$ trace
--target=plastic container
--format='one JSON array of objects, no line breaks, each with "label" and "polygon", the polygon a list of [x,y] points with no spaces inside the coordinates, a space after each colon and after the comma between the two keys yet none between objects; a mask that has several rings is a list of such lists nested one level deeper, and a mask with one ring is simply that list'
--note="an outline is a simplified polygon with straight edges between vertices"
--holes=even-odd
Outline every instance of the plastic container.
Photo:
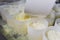
[{"label": "plastic container", "polygon": [[[9,27],[13,28],[12,32],[13,31],[10,36],[11,36],[11,38],[13,38],[13,40],[26,40],[29,39],[27,38],[27,33],[29,33],[27,32],[27,23],[30,22],[31,18],[28,18],[28,19],[23,21],[22,20],[17,20],[15,17],[15,16],[7,16],[7,24]],[[18,37],[19,36],[19,37],[16,39],[13,37],[11,35],[14,35],[16,32]],[[21,35],[20,37],[19,35]],[[9,35],[8,35],[9,36]],[[9,37],[10,38],[10,37]]]},{"label": "plastic container", "polygon": [[[28,39],[30,40],[43,40],[43,32],[45,32],[43,30],[48,28],[48,23],[47,20],[44,19],[38,19],[37,17],[36,19],[32,19],[30,23],[27,24],[27,28],[28,28],[28,37],[29,37]],[[37,24],[32,24],[32,23],[37,23]],[[38,23],[41,22],[40,24]],[[39,25],[38,24],[39,24]],[[34,25],[35,25],[35,26]],[[36,26],[37,25],[37,26]],[[40,26],[39,26],[40,25]],[[44,25],[44,26],[43,26]]]},{"label": "plastic container", "polygon": [[[3,26],[4,30],[5,34],[4,32],[5,38],[6,36],[8,40],[28,40],[27,35],[27,24],[31,19],[32,18],[28,18],[28,19],[23,21],[21,20],[15,20],[17,19],[13,16],[8,16],[6,17],[7,19],[7,25],[5,25]],[[16,39],[16,37],[17,37],[17,38]]]},{"label": "plastic container", "polygon": [[[1,5],[0,7],[0,11],[3,18],[3,20],[7,21],[6,20],[6,16],[12,16],[16,14],[24,12],[24,8],[25,6],[26,0],[13,1],[13,0],[11,1],[13,2],[9,3],[7,1],[5,5]],[[3,3],[4,3],[4,2],[3,1]]]}]

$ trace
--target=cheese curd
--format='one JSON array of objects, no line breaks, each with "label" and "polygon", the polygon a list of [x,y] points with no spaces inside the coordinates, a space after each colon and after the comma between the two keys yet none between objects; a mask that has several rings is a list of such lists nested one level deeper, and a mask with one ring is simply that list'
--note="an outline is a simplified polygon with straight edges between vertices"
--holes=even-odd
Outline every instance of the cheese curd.
[{"label": "cheese curd", "polygon": [[60,40],[60,32],[59,31],[51,30],[47,32],[47,34],[48,40]]},{"label": "cheese curd", "polygon": [[29,26],[35,29],[39,29],[37,30],[41,29],[39,30],[44,29],[48,27],[48,23],[47,20],[43,19],[39,19],[41,20],[38,19],[37,20],[33,20],[30,24]]}]

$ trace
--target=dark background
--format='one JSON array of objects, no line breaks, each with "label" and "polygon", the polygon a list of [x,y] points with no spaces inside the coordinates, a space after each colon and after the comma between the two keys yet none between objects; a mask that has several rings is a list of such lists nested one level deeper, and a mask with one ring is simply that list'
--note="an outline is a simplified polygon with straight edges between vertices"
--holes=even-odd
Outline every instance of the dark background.
[{"label": "dark background", "polygon": [[[0,33],[0,40],[7,40],[1,32]],[[59,4],[60,2],[60,0],[57,0],[56,3]],[[1,17],[0,15],[0,19],[3,19]],[[1,27],[1,26],[0,25],[0,27]]]},{"label": "dark background", "polygon": [[1,32],[0,35],[0,40],[7,40],[2,34]]},{"label": "dark background", "polygon": [[60,0],[56,0],[56,3],[60,3]]}]

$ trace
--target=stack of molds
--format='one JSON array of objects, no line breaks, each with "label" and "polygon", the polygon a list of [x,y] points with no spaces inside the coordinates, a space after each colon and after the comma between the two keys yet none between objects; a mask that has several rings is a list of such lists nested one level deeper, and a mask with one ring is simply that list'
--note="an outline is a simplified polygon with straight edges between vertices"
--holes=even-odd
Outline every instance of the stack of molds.
[{"label": "stack of molds", "polygon": [[27,28],[26,23],[32,18],[30,16],[24,13],[24,9],[26,0],[21,0],[16,2],[10,3],[9,3],[5,5],[0,6],[0,11],[4,21],[8,22],[7,23],[6,25],[3,25],[3,31],[4,29],[3,33],[8,40],[27,40]]},{"label": "stack of molds", "polygon": [[24,13],[20,14],[18,14],[14,16],[11,16],[7,18],[7,24],[5,25],[3,25],[4,30],[4,34],[7,38],[9,40],[28,40],[27,35],[27,23],[30,22],[31,18],[32,17]]}]

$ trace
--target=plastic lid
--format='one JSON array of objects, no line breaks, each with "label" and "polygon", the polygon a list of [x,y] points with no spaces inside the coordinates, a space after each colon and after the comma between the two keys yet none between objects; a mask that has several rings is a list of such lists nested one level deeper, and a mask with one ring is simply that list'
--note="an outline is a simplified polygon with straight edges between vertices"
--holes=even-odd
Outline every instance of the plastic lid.
[{"label": "plastic lid", "polygon": [[25,12],[30,12],[30,15],[39,15],[42,16],[40,15],[44,16],[48,15],[51,11],[54,5],[56,0],[28,0],[26,6],[25,10],[27,11]]}]

